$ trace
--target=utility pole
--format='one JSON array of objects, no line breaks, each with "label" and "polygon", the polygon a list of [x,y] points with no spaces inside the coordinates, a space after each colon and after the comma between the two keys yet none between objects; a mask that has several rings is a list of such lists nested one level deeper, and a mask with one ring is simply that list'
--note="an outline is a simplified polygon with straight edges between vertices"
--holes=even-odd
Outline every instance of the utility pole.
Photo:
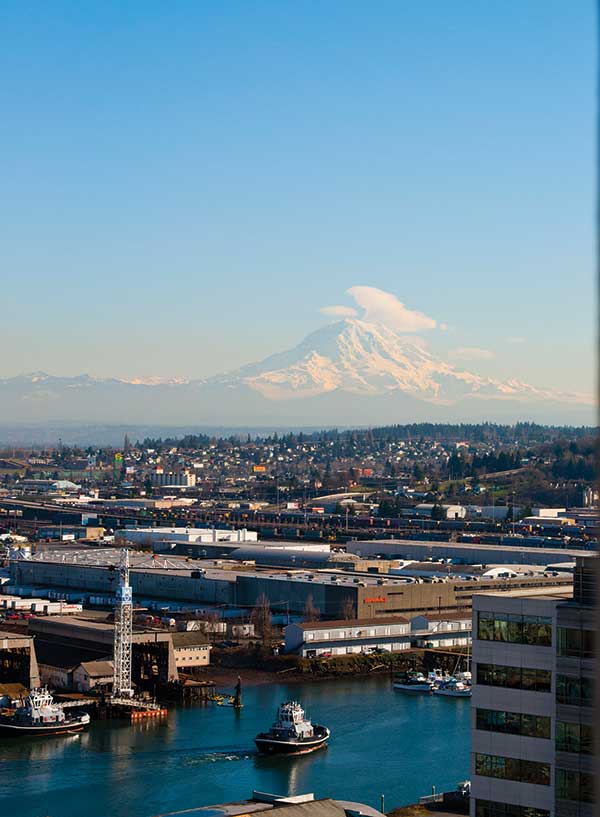
[{"label": "utility pole", "polygon": [[118,569],[119,573],[119,584],[116,595],[114,613],[114,653],[113,698],[133,698],[133,692],[131,678],[132,626],[132,592],[129,582],[129,556],[128,549],[124,548],[122,551]]},{"label": "utility pole", "polygon": [[515,505],[514,507],[515,499],[515,493],[513,489],[512,496],[512,529],[513,537],[515,534]]}]

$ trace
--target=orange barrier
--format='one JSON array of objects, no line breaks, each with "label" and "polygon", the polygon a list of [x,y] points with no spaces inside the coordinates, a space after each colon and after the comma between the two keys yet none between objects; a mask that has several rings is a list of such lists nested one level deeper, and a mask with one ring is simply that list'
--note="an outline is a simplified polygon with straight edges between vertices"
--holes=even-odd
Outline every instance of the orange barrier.
[{"label": "orange barrier", "polygon": [[168,715],[168,709],[154,709],[156,710],[151,710],[131,711],[130,716],[131,720],[139,720],[149,718],[164,717]]}]

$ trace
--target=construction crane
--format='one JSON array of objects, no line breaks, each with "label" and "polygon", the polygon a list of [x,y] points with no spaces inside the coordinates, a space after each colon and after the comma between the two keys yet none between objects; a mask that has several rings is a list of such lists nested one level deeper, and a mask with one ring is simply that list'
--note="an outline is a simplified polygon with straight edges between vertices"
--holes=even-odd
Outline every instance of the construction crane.
[{"label": "construction crane", "polygon": [[132,629],[132,590],[129,584],[129,549],[122,549],[118,568],[119,582],[116,594],[114,613],[114,654],[113,699],[129,699],[133,697],[133,693],[131,677]]}]

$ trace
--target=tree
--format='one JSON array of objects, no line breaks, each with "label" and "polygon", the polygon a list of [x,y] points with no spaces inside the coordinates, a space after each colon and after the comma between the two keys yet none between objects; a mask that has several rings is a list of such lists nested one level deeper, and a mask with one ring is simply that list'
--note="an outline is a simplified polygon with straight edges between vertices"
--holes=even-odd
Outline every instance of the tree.
[{"label": "tree", "polygon": [[393,518],[399,516],[399,506],[397,500],[392,497],[385,497],[380,500],[378,508],[378,516],[385,518]]},{"label": "tree", "polygon": [[266,642],[270,639],[272,632],[272,618],[270,602],[269,598],[262,592],[258,597],[254,608],[251,615],[251,620],[258,635]]},{"label": "tree", "polygon": [[340,608],[340,615],[341,619],[346,620],[352,620],[356,619],[356,609],[351,597],[347,596],[342,602]]},{"label": "tree", "polygon": [[413,466],[413,476],[416,481],[419,482],[423,480],[425,475],[422,467],[417,463]]},{"label": "tree", "polygon": [[532,507],[528,504],[523,508],[519,511],[518,515],[519,519],[523,519],[527,517],[529,517],[533,515]]},{"label": "tree", "polygon": [[434,504],[431,511],[431,519],[440,521],[448,519],[447,518],[446,510],[442,506],[438,504]]},{"label": "tree", "polygon": [[303,622],[314,622],[320,620],[320,611],[318,607],[314,604],[314,600],[311,593],[307,598],[303,610]]}]

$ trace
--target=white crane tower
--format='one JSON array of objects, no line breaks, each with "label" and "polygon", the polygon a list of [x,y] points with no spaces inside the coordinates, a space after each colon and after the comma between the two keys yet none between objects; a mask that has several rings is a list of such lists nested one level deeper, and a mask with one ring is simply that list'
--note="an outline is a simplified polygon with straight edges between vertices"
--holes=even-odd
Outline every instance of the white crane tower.
[{"label": "white crane tower", "polygon": [[129,582],[129,554],[127,549],[123,549],[118,567],[119,577],[119,583],[116,594],[114,613],[114,656],[113,699],[130,699],[133,695],[131,676],[132,628],[132,592]]}]

